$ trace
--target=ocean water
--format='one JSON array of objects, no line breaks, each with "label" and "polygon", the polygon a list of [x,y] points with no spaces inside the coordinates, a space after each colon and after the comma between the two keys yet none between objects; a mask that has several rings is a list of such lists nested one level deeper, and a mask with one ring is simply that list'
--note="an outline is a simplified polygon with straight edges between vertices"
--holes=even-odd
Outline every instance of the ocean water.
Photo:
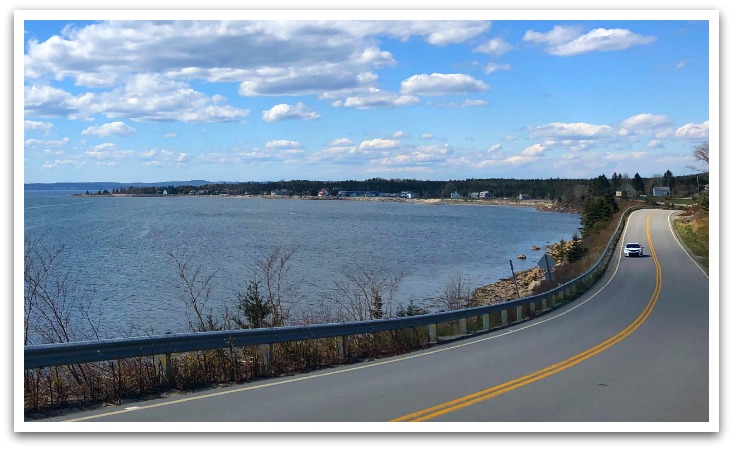
[{"label": "ocean water", "polygon": [[[26,237],[39,240],[47,249],[64,245],[64,266],[78,282],[89,288],[107,336],[187,331],[187,318],[171,253],[206,275],[213,275],[211,298],[207,306],[216,314],[225,306],[232,308],[237,293],[251,279],[255,262],[279,247],[293,252],[287,280],[296,287],[289,304],[294,315],[316,311],[327,302],[335,281],[343,280],[344,274],[366,271],[382,274],[406,273],[392,309],[412,298],[429,308],[448,282],[459,274],[476,287],[510,276],[509,259],[517,271],[535,267],[543,252],[529,249],[568,239],[579,229],[578,214],[540,212],[526,207],[442,205],[360,201],[328,201],[218,197],[72,197],[70,192],[48,191],[25,191],[24,228]],[[528,255],[526,260],[515,259],[520,252]]]}]

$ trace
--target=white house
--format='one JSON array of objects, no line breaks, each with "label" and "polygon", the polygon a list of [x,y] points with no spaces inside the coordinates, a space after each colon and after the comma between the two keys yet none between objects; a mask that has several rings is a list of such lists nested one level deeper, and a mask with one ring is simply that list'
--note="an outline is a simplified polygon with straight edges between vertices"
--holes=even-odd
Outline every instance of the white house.
[{"label": "white house", "polygon": [[517,198],[517,199],[522,200],[529,200],[530,198],[529,194],[519,194]]},{"label": "white house", "polygon": [[457,191],[455,191],[451,193],[450,196],[451,199],[460,199],[461,197],[460,193]]},{"label": "white house", "polygon": [[671,192],[669,187],[654,186],[652,189],[652,196],[656,197],[660,197],[669,196]]},{"label": "white house", "polygon": [[479,198],[491,198],[493,197],[491,193],[488,191],[481,191],[479,194]]}]

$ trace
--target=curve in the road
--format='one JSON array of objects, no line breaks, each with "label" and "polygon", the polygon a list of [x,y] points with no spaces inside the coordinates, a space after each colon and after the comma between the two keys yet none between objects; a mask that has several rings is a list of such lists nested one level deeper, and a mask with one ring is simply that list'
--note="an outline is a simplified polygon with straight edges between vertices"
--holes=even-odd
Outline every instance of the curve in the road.
[{"label": "curve in the road", "polygon": [[651,216],[647,216],[646,232],[651,253],[656,269],[656,283],[652,296],[641,314],[627,327],[602,343],[562,361],[530,374],[484,390],[407,415],[391,420],[395,422],[411,421],[416,422],[428,420],[478,403],[526,385],[567,369],[606,350],[630,335],[644,323],[651,313],[659,297],[662,284],[662,277],[661,268],[654,248],[650,230],[650,222]]}]

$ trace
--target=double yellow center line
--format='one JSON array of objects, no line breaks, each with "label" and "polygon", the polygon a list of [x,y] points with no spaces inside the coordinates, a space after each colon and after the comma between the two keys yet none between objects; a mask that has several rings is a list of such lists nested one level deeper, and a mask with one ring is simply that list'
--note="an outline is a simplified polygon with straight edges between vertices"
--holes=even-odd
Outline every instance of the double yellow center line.
[{"label": "double yellow center line", "polygon": [[652,296],[642,312],[633,322],[624,329],[604,342],[560,362],[530,374],[478,392],[391,420],[391,422],[422,422],[455,411],[492,398],[565,370],[606,350],[626,338],[641,326],[650,315],[656,304],[660,294],[662,283],[662,277],[661,268],[653,244],[650,231],[650,224],[651,214],[646,219],[646,232],[651,255],[655,264],[656,274],[656,283]]}]

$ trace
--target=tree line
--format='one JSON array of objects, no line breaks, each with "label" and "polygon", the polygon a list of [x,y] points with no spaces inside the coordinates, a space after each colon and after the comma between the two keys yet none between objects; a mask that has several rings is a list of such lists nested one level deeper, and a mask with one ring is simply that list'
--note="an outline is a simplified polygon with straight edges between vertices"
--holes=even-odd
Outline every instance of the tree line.
[{"label": "tree line", "polygon": [[552,178],[544,179],[529,179],[499,178],[452,180],[432,180],[371,178],[364,180],[301,180],[253,182],[211,183],[195,186],[189,185],[132,186],[100,190],[95,194],[154,195],[190,195],[269,195],[275,191],[291,196],[317,196],[320,189],[326,189],[334,196],[340,191],[373,191],[395,194],[406,191],[412,192],[416,197],[433,199],[448,198],[455,192],[466,199],[471,193],[487,192],[494,198],[515,198],[523,193],[533,199],[542,199],[570,203],[585,200],[600,195],[606,190],[616,191],[627,185],[632,186],[638,194],[650,194],[653,186],[668,186],[676,193],[683,195],[693,195],[708,182],[707,174],[675,176],[668,169],[664,174],[643,178],[637,173],[632,177],[614,172],[611,178],[601,175],[597,178],[585,179]]}]

